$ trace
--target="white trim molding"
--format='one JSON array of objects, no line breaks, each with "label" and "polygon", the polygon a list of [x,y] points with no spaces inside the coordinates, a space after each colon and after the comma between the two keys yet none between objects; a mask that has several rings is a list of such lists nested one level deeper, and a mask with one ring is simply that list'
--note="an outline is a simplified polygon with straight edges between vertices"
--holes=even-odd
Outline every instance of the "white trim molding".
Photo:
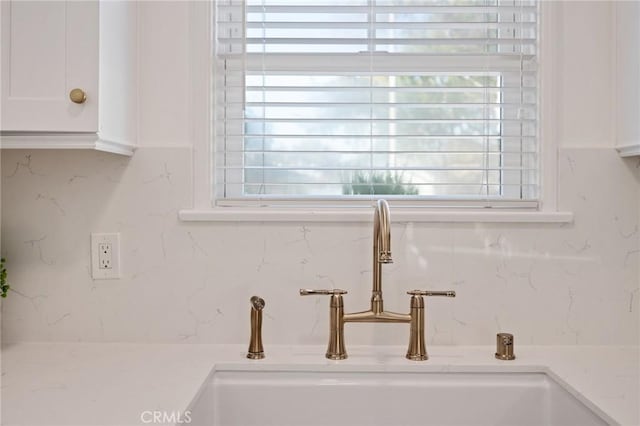
[{"label": "white trim molding", "polygon": [[[373,217],[372,208],[322,208],[312,209],[265,207],[261,208],[239,207],[219,207],[214,209],[192,210],[179,210],[179,219],[186,222],[201,222],[205,221],[218,222],[232,221],[237,222],[370,222]],[[394,208],[391,215],[392,222],[472,223],[572,223],[574,214],[570,212],[512,211],[505,211],[493,209],[482,210],[478,209],[460,210],[416,208]]]},{"label": "white trim molding", "polygon": [[99,151],[128,156],[132,156],[136,147],[127,143],[100,138],[99,134],[93,133],[27,133],[23,132],[17,133],[2,133],[0,136],[0,149],[86,149]]},{"label": "white trim molding", "polygon": [[640,156],[640,141],[635,143],[620,145],[619,144],[616,148],[622,158],[623,157]]},{"label": "white trim molding", "polygon": [[558,130],[558,114],[557,110],[558,98],[557,82],[559,78],[558,60],[559,50],[557,46],[560,29],[560,22],[562,10],[560,2],[541,1],[539,21],[539,82],[538,103],[539,107],[538,120],[539,137],[538,141],[540,168],[540,210],[547,212],[555,212],[558,207]]}]

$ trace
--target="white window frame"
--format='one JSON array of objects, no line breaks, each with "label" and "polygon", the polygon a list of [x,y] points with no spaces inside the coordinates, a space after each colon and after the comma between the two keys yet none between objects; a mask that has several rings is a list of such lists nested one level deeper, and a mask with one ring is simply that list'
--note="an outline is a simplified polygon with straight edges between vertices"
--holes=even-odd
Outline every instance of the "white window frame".
[{"label": "white window frame", "polygon": [[[189,112],[190,138],[193,144],[192,155],[192,207],[178,211],[181,221],[235,221],[354,222],[366,222],[372,220],[371,209],[366,206],[361,207],[311,206],[296,202],[283,206],[218,206],[214,197],[213,181],[215,175],[212,165],[214,152],[211,142],[213,136],[212,117],[213,82],[211,78],[213,65],[213,7],[210,1],[193,1],[189,7],[189,41],[190,93]],[[542,1],[540,11],[539,54],[538,127],[540,160],[540,197],[537,209],[491,208],[479,208],[471,206],[451,207],[440,207],[431,203],[392,203],[392,221],[397,222],[490,222],[567,223],[573,220],[573,213],[558,210],[558,147],[556,113],[557,57],[558,51],[554,42],[559,34],[558,11],[558,2]]]}]

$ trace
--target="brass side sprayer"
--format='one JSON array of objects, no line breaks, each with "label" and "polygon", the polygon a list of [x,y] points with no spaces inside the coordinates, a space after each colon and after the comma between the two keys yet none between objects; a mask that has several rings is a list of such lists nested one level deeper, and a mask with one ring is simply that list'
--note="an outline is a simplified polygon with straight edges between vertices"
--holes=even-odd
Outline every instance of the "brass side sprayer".
[{"label": "brass side sprayer", "polygon": [[262,311],[265,306],[265,300],[257,296],[253,296],[250,300],[251,308],[250,320],[251,324],[251,334],[247,358],[252,359],[262,359],[265,357],[262,339]]}]

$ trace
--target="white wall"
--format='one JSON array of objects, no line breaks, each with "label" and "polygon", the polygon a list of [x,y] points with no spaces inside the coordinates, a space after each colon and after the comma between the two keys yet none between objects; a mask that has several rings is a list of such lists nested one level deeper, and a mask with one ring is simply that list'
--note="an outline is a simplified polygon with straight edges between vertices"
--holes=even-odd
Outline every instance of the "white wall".
[{"label": "white wall", "polygon": [[[248,298],[257,293],[266,299],[264,343],[324,343],[328,332],[328,300],[298,297],[298,287],[341,287],[350,290],[345,301],[347,311],[364,309],[368,303],[371,277],[371,228],[369,224],[180,223],[176,211],[192,205],[188,49],[188,4],[177,2],[141,2],[139,10],[139,139],[141,147],[131,159],[93,152],[5,151],[2,157],[2,251],[8,258],[14,291],[3,305],[3,338],[7,340],[246,342],[248,335]],[[559,203],[561,209],[575,212],[574,224],[393,224],[394,264],[383,269],[386,309],[408,311],[407,290],[414,288],[455,289],[458,298],[427,300],[428,341],[441,344],[493,344],[496,331],[511,331],[521,343],[556,344],[638,344],[639,339],[640,165],[636,159],[621,160],[613,148],[611,3],[569,2],[562,6],[562,37],[557,41],[561,60],[558,65]],[[90,273],[89,232],[121,232],[123,279],[116,281],[92,281]],[[347,343],[407,344],[407,326],[347,324]]]},{"label": "white wall", "polygon": [[562,1],[559,9],[561,29],[557,44],[559,48],[558,55],[559,102],[558,115],[558,135],[561,145],[565,147],[608,147],[614,145],[614,74],[615,48],[613,27],[613,1]]},{"label": "white wall", "polygon": [[189,94],[190,88],[188,31],[189,27],[189,2],[151,2],[144,1],[139,3],[139,73],[139,93],[141,105],[139,113],[139,146],[147,147],[189,146]]}]

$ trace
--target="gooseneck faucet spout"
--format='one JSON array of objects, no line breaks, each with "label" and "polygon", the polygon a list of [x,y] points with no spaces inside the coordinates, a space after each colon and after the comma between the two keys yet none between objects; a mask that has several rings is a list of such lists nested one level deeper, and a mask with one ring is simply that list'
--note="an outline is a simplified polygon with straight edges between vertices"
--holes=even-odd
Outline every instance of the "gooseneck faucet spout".
[{"label": "gooseneck faucet spout", "polygon": [[376,204],[374,216],[373,237],[373,282],[371,304],[371,311],[378,314],[383,313],[382,282],[382,264],[392,263],[391,244],[391,232],[389,207],[386,200],[380,199]]},{"label": "gooseneck faucet spout", "polygon": [[373,239],[373,280],[371,302],[371,308],[367,311],[352,313],[344,315],[344,322],[371,322],[410,323],[411,319],[410,315],[384,311],[383,295],[382,288],[382,264],[393,263],[391,251],[391,224],[389,206],[386,200],[380,199],[376,204],[374,214]]}]

